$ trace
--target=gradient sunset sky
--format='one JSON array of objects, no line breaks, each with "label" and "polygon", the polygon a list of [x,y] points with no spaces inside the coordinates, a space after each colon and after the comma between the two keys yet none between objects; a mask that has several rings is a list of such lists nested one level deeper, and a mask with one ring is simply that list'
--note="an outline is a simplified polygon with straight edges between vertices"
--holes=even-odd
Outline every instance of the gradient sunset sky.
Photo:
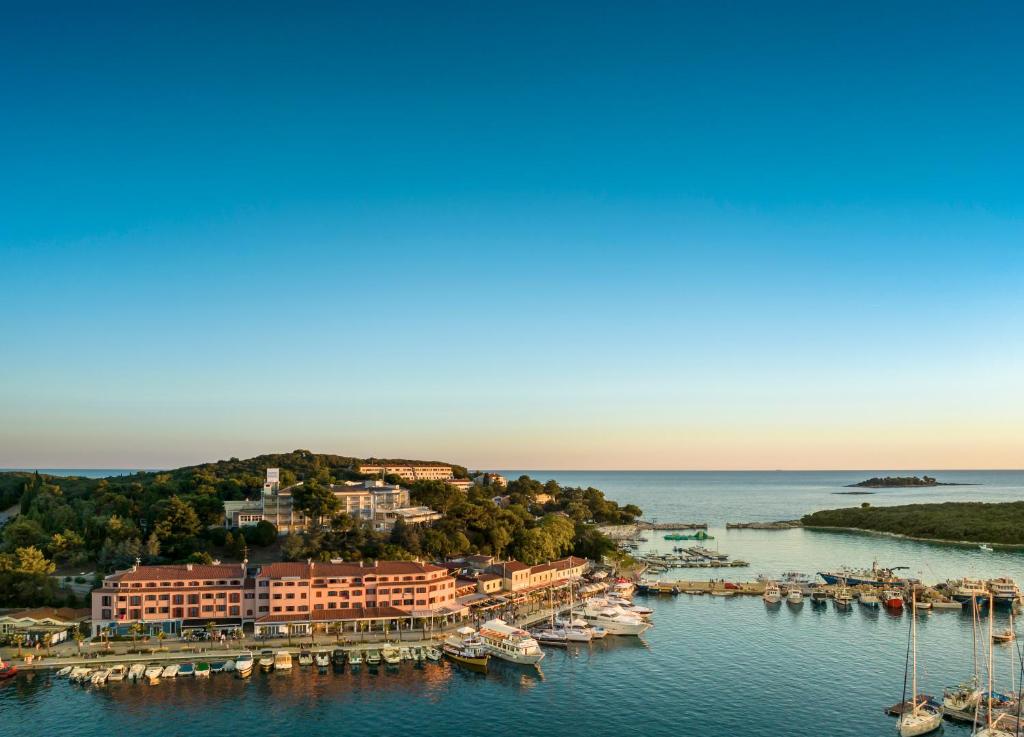
[{"label": "gradient sunset sky", "polygon": [[444,459],[482,468],[855,469],[1024,467],[1024,62],[1020,42],[1024,8],[1020,3],[365,3],[100,3],[6,7],[0,30],[0,346],[0,467],[162,467],[300,448],[345,454]]}]

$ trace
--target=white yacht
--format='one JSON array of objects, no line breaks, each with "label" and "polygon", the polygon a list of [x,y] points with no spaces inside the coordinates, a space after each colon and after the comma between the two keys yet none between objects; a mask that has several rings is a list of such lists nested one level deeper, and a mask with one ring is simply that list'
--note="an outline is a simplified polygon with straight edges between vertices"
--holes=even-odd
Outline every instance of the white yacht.
[{"label": "white yacht", "polygon": [[601,606],[598,602],[588,601],[582,612],[582,617],[591,624],[600,626],[609,634],[638,636],[653,625],[636,614],[628,613],[619,607],[611,606]]},{"label": "white yacht", "polygon": [[574,618],[567,619],[561,618],[555,622],[564,632],[568,641],[579,642],[589,642],[596,637],[593,630],[584,619]]},{"label": "white yacht", "polygon": [[244,678],[248,676],[252,673],[254,666],[254,658],[251,652],[247,652],[240,655],[235,661],[235,672],[238,678]]},{"label": "white yacht", "polygon": [[500,619],[494,619],[486,622],[480,627],[479,636],[488,652],[496,657],[518,664],[532,665],[540,662],[545,657],[537,641],[524,630],[509,625]]}]

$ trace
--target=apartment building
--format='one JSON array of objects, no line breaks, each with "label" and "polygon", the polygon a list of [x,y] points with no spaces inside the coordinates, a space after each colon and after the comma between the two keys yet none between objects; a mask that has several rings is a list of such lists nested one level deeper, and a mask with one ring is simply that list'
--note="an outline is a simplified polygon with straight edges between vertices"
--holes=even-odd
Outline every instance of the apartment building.
[{"label": "apartment building", "polygon": [[446,481],[455,478],[451,466],[433,465],[402,466],[396,465],[363,464],[357,467],[359,474],[380,476],[395,475],[406,481],[427,480],[437,480]]}]

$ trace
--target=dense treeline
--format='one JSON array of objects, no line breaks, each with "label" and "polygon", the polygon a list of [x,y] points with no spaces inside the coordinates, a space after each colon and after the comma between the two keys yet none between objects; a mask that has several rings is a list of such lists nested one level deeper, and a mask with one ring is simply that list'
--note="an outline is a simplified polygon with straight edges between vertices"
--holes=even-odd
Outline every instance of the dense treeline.
[{"label": "dense treeline", "polygon": [[864,481],[849,485],[852,487],[885,488],[922,487],[942,485],[953,485],[951,484],[940,484],[935,478],[925,475],[924,478],[915,476],[903,477],[873,477]]},{"label": "dense treeline", "polygon": [[1024,544],[1024,502],[986,503],[949,502],[936,504],[921,504],[884,507],[876,507],[866,503],[860,507],[820,511],[804,516],[801,521],[805,526],[844,527],[953,541],[990,542],[1008,544]]},{"label": "dense treeline", "polygon": [[321,522],[313,532],[283,538],[280,555],[287,559],[342,557],[348,559],[439,557],[474,552],[515,557],[531,564],[569,553],[595,558],[616,552],[614,544],[596,530],[594,523],[630,522],[642,513],[635,505],[620,506],[595,489],[560,488],[553,480],[545,484],[524,476],[511,482],[507,488],[475,485],[465,492],[438,481],[417,481],[410,486],[413,500],[441,512],[445,518],[428,528],[399,524],[389,536],[373,530],[370,525],[341,513],[328,485],[361,477],[352,469],[361,459],[298,451],[243,460],[236,459],[160,472],[146,472],[111,478],[55,477],[32,473],[0,473],[0,499],[21,511],[0,533],[0,606],[65,603],[51,576],[59,566],[76,569],[95,565],[100,572],[127,567],[137,559],[147,563],[212,560],[213,556],[240,561],[246,549],[274,545],[278,531],[268,521],[239,531],[222,529],[224,501],[256,497],[262,489],[266,467],[280,467],[283,486],[303,481],[294,493],[295,505]]}]

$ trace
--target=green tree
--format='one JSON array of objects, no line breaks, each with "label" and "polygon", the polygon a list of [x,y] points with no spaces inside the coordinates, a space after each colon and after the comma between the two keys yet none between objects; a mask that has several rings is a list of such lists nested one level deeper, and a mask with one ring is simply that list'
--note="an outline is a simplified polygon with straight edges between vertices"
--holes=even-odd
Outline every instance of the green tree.
[{"label": "green tree", "polygon": [[294,488],[292,492],[293,504],[295,509],[302,512],[318,526],[322,524],[324,517],[329,517],[338,511],[341,503],[330,489],[321,485],[318,481],[314,479]]},{"label": "green tree", "polygon": [[196,537],[201,528],[201,523],[195,511],[187,502],[176,496],[171,496],[159,511],[154,532],[165,554],[172,559],[183,559],[196,550]]}]

